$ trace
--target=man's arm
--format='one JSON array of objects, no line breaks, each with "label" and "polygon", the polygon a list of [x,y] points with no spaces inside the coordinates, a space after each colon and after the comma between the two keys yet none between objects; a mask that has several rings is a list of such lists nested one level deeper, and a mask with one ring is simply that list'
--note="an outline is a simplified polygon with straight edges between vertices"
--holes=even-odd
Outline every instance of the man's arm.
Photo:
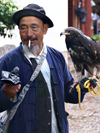
[{"label": "man's arm", "polygon": [[17,90],[16,92],[16,88],[19,92],[21,85],[13,86],[7,85],[5,84],[0,90],[0,112],[1,112],[10,108],[11,106],[12,108],[12,104],[13,105],[15,101],[12,100],[15,95],[16,97]]}]

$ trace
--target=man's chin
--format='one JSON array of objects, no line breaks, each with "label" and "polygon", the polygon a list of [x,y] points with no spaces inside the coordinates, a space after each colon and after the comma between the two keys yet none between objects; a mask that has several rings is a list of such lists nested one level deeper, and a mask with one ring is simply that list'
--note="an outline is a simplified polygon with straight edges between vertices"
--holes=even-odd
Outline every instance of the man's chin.
[{"label": "man's chin", "polygon": [[31,46],[30,45],[29,50],[32,54],[37,55],[38,52],[39,54],[40,49],[39,48],[39,44],[35,44],[37,45]]}]

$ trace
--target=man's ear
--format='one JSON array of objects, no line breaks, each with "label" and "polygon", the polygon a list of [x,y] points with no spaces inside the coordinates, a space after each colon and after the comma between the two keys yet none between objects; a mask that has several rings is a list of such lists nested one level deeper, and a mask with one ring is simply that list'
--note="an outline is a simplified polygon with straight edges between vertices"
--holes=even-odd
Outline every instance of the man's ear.
[{"label": "man's ear", "polygon": [[44,34],[46,34],[48,30],[49,26],[48,24],[44,24]]}]

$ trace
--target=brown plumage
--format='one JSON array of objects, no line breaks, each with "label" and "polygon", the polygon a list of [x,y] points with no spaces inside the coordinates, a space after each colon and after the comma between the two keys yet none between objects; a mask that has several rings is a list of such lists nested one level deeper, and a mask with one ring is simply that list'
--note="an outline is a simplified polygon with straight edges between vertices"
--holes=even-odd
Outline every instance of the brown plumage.
[{"label": "brown plumage", "polygon": [[[76,72],[80,74],[80,78],[81,77],[83,73],[84,75],[84,71],[85,69],[88,73],[93,74],[94,72],[94,70],[97,70],[96,74],[98,78],[99,76],[100,78],[100,47],[96,41],[89,37],[83,34],[82,31],[77,29],[73,27],[69,27],[65,29],[64,32],[61,33],[61,35],[65,35],[65,40],[66,46],[68,50],[74,64],[76,71]],[[94,69],[95,67],[96,69]]]}]

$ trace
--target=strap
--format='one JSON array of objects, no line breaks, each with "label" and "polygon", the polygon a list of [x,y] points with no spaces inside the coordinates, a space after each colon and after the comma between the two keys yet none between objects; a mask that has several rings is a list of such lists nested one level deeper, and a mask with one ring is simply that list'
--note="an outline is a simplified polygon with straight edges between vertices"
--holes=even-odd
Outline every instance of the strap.
[{"label": "strap", "polygon": [[[84,86],[84,88],[88,89],[88,93],[89,91],[92,95],[97,96],[95,95],[100,95],[100,86],[98,82],[96,82],[96,83],[98,87],[98,91],[96,92],[93,87],[92,85],[91,87],[90,79],[93,79],[95,77],[90,77],[89,80],[85,81]],[[81,89],[79,83],[76,87],[78,94],[79,106],[82,111],[81,103],[81,99],[80,101],[81,97]],[[92,93],[92,91],[93,91],[93,92]]]},{"label": "strap", "polygon": [[30,82],[32,82],[37,76],[41,68],[43,62],[46,57],[46,53],[44,52],[43,52],[40,60],[35,70],[30,79]]},{"label": "strap", "polygon": [[[11,109],[10,111],[6,122],[5,125],[8,125],[9,121],[12,119],[18,108],[20,104],[23,100],[26,94],[29,89],[30,86],[33,81],[37,76],[40,70],[44,60],[46,57],[46,52],[44,48],[42,55],[41,54],[41,58],[38,64],[31,77],[29,81],[23,88],[20,94],[16,103]],[[7,127],[8,126],[5,126],[5,132]]]}]

